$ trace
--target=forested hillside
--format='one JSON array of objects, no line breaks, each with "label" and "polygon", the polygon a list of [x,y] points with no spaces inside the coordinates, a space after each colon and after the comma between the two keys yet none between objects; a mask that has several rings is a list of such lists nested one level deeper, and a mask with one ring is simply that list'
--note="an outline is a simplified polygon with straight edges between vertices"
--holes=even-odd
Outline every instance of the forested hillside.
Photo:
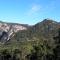
[{"label": "forested hillside", "polygon": [[[36,24],[32,26],[25,25],[18,25],[21,27],[22,26],[23,28],[27,28],[26,29],[20,30],[20,27],[19,29],[17,32],[14,32],[14,30],[12,35],[11,35],[9,40],[7,40],[7,36],[8,36],[7,32],[4,32],[4,34],[1,33],[1,37],[2,36],[0,40],[0,60],[60,60],[60,23],[52,20],[50,19],[44,19],[43,21]],[[10,28],[13,29],[13,28],[14,27]],[[6,40],[5,38],[6,36]],[[3,43],[2,41],[3,39]]]}]

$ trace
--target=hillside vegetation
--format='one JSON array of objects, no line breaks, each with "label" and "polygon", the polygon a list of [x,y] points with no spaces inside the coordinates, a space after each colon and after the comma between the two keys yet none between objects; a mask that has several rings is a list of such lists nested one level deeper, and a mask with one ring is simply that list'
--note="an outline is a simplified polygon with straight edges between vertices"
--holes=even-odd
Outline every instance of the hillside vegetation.
[{"label": "hillside vegetation", "polygon": [[[60,42],[59,39],[60,41],[60,23],[54,21],[50,19],[44,19],[43,21],[36,24],[32,26],[22,25],[22,26],[27,29],[19,30],[16,32],[15,33],[13,28],[13,34],[10,36],[8,37],[10,37],[8,41],[7,38],[5,39],[5,37],[9,36],[7,35],[9,34],[5,35],[7,34],[2,34],[2,36],[0,40],[0,60],[60,60],[60,53],[59,48],[60,50],[60,44],[59,46]],[[7,33],[9,32],[4,32]],[[3,37],[4,39],[2,39]]]}]

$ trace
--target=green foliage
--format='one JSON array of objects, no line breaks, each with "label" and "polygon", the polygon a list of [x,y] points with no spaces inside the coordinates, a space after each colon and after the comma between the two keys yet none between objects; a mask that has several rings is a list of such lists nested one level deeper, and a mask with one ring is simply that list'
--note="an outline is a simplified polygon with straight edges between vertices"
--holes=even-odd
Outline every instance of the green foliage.
[{"label": "green foliage", "polygon": [[48,45],[47,41],[42,40],[40,41],[36,41],[36,44],[33,45],[33,49],[32,49],[30,54],[28,55],[27,56],[27,60],[44,60],[44,58],[48,55],[53,55],[53,51],[51,46]]},{"label": "green foliage", "polygon": [[55,58],[56,60],[60,60],[60,27],[58,31],[58,36],[54,37],[56,45],[55,49],[54,47],[54,52]]}]

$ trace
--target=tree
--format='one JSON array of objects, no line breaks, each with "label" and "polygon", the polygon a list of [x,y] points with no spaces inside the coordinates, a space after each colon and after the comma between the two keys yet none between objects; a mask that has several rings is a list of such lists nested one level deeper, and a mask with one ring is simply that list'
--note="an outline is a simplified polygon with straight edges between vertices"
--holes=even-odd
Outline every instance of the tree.
[{"label": "tree", "polygon": [[6,49],[4,49],[1,53],[1,60],[10,60],[11,58],[11,56],[8,50]]},{"label": "tree", "polygon": [[21,58],[22,53],[19,49],[15,49],[13,53],[13,60],[22,60],[22,56]]},{"label": "tree", "polygon": [[56,48],[54,49],[55,59],[56,60],[60,60],[60,27],[58,31],[58,36],[54,37],[56,45]]},{"label": "tree", "polygon": [[[48,58],[50,57],[50,59],[52,60],[52,56],[54,55],[52,53],[51,47],[48,45],[47,41],[44,41],[44,40],[43,41],[41,40],[42,42],[39,43],[37,45],[33,46],[33,50],[31,50],[31,54],[27,55],[27,60],[48,60],[47,57],[48,56]],[[51,56],[51,57],[50,56]]]}]

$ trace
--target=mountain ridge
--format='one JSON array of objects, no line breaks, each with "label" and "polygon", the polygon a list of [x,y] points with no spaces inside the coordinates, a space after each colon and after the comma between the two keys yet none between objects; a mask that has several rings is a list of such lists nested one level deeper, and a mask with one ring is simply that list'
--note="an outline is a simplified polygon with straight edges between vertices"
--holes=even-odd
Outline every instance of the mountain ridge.
[{"label": "mountain ridge", "polygon": [[[31,40],[35,41],[33,40],[40,39],[38,40],[42,39],[46,40],[44,39],[51,40],[53,41],[53,37],[59,33],[57,32],[60,27],[60,24],[57,24],[59,23],[51,20],[43,20],[43,21],[36,24],[32,26],[28,29],[26,31],[22,30],[24,31],[18,31],[15,36],[14,38],[16,38],[12,40],[17,40],[21,42],[22,41],[26,40],[27,41],[33,41]],[[47,24],[47,22],[48,22],[48,23]],[[54,23],[53,24],[53,22],[54,22]],[[41,39],[41,37],[42,37],[42,38]],[[35,39],[35,38],[36,38],[37,39]]]},{"label": "mountain ridge", "polygon": [[[22,39],[25,38],[25,40],[30,38],[31,39],[35,37],[43,36],[47,38],[48,36],[51,36],[51,37],[57,33],[56,30],[58,30],[60,28],[60,25],[59,22],[57,22],[50,19],[44,19],[43,21],[31,26],[30,25],[25,25],[25,24],[18,24],[18,23],[6,23],[6,22],[2,22],[2,23],[0,23],[0,30],[6,32],[8,36],[8,39],[6,37],[7,41],[12,38],[11,37],[13,37],[14,35],[16,36],[15,34],[17,33],[17,36],[18,36],[18,34],[19,34],[19,37],[22,37]],[[4,37],[3,42],[3,43],[6,36]],[[25,35],[27,35],[25,36]],[[19,38],[18,39],[19,40]],[[19,33],[20,33],[20,34]],[[6,34],[5,35],[6,35]],[[23,36],[24,35],[24,36]],[[21,39],[20,39],[21,40]]]}]

